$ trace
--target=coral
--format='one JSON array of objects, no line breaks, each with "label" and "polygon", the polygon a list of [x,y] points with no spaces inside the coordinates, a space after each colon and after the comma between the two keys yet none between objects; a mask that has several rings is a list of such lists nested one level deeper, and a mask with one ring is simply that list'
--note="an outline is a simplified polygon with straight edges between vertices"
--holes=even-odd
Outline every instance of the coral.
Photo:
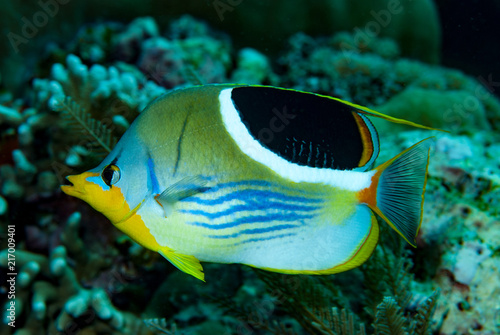
[{"label": "coral", "polygon": [[0,105],[0,123],[5,123],[3,122],[13,125],[19,125],[22,121],[22,115],[15,109],[2,105]]},{"label": "coral", "polygon": [[377,312],[375,322],[375,334],[386,335],[392,334],[403,335],[408,335],[409,333],[405,326],[405,322],[403,314],[400,308],[394,298],[390,297],[385,297],[381,303],[377,307]]},{"label": "coral", "polygon": [[340,315],[337,307],[332,308],[331,321],[333,325],[332,329],[334,332],[334,334],[343,335],[364,335],[365,331],[364,324],[359,324],[359,332],[355,328],[354,317],[353,313],[349,312],[344,309],[341,310]]},{"label": "coral", "polygon": [[[65,96],[70,96],[87,109],[94,109],[114,103],[118,100],[123,103],[121,112],[127,116],[132,117],[129,113],[142,110],[148,102],[167,91],[155,85],[137,72],[131,72],[121,71],[115,67],[106,68],[100,65],[94,65],[88,69],[77,56],[69,54],[66,60],[67,68],[57,63],[52,66],[51,73],[52,80],[42,79],[34,79],[33,86],[36,93],[37,105],[41,108],[47,108],[47,104],[50,98],[54,97],[60,100]],[[110,105],[111,108],[121,107]]]},{"label": "coral", "polygon": [[164,87],[171,88],[186,83],[184,70],[187,66],[191,66],[204,83],[218,83],[227,81],[227,73],[231,60],[229,54],[231,50],[230,42],[223,38],[214,38],[208,28],[202,23],[189,16],[184,16],[172,23],[170,35],[178,38],[170,39],[159,36],[146,39],[141,43],[140,52],[137,65],[146,75]]},{"label": "coral", "polygon": [[[423,283],[431,281],[440,288],[441,294],[433,319],[436,324],[440,324],[440,333],[447,334],[471,332],[475,330],[487,334],[495,334],[499,330],[494,320],[498,309],[497,302],[489,298],[500,289],[500,278],[492,274],[499,271],[497,250],[500,243],[500,234],[498,229],[500,177],[500,168],[493,157],[488,154],[490,145],[499,142],[498,134],[485,132],[478,133],[472,136],[436,133],[437,138],[431,155],[423,221],[417,241],[418,245],[415,261],[415,272]],[[412,131],[385,136],[380,140],[388,144],[388,148],[381,159],[394,155],[402,148],[406,147],[417,139],[429,136],[428,132]]]},{"label": "coral", "polygon": [[[142,320],[133,314],[121,311],[115,308],[102,288],[84,288],[79,281],[79,274],[69,265],[66,246],[60,245],[52,250],[48,257],[22,250],[16,250],[16,266],[20,268],[16,282],[18,293],[15,300],[17,316],[27,315],[27,320],[24,327],[19,327],[18,333],[39,334],[43,333],[41,326],[50,318],[50,332],[74,331],[91,326],[97,329],[117,329],[124,333],[145,334],[149,333],[143,325]],[[75,212],[68,220],[66,224],[67,228],[62,235],[62,242],[69,247],[69,251],[80,264],[91,264],[93,268],[99,260],[89,255],[77,232],[78,225],[81,215]],[[7,249],[0,251],[0,266],[6,267]],[[32,291],[32,296],[22,293]]]},{"label": "coral", "polygon": [[[6,236],[8,224],[16,227],[17,300],[17,334],[73,333],[110,334],[136,333],[177,334],[367,334],[388,332],[416,334],[499,333],[497,300],[500,285],[498,276],[500,195],[500,137],[500,105],[491,87],[482,87],[483,81],[454,70],[403,58],[410,55],[430,61],[438,57],[436,50],[421,46],[438,41],[438,31],[422,29],[410,32],[406,46],[400,34],[418,21],[430,1],[417,1],[414,18],[408,13],[394,19],[396,39],[386,31],[376,37],[363,35],[366,22],[373,21],[373,16],[364,17],[360,9],[368,4],[355,2],[342,7],[343,1],[329,3],[340,6],[337,13],[351,13],[335,20],[345,31],[330,35],[323,24],[317,38],[300,33],[293,36],[284,50],[279,42],[270,47],[280,49],[280,57],[243,39],[270,38],[269,27],[277,32],[299,27],[302,19],[289,25],[297,10],[287,3],[286,11],[270,17],[253,17],[268,23],[265,37],[244,29],[232,40],[205,23],[187,15],[166,20],[140,16],[128,24],[103,21],[83,24],[73,40],[56,45],[50,42],[34,59],[39,68],[33,76],[32,62],[12,67],[15,79],[2,71],[2,83],[32,79],[28,95],[10,88],[0,90],[0,236]],[[418,248],[410,251],[381,221],[380,245],[362,268],[333,276],[284,276],[237,265],[203,264],[209,277],[218,279],[207,284],[194,282],[165,261],[122,235],[101,215],[79,201],[61,195],[59,188],[65,176],[95,165],[99,148],[114,146],[111,138],[121,136],[146,104],[169,89],[194,84],[230,81],[284,86],[337,96],[404,118],[453,131],[448,134],[436,131],[408,131],[395,128],[384,120],[376,121],[382,147],[377,163],[384,162],[424,137],[437,136],[431,154],[423,222],[417,238]],[[225,13],[225,24],[232,25],[237,17],[250,16],[249,8],[279,8],[282,4],[256,1],[242,4]],[[320,22],[319,2],[305,4]],[[420,54],[412,52],[412,45],[420,45]],[[4,324],[0,328],[2,334],[12,330]],[[174,16],[179,8],[169,8],[169,15]],[[0,252],[4,268],[6,250]]]},{"label": "coral", "polygon": [[[335,96],[367,106],[372,107],[383,113],[417,122],[433,127],[462,132],[466,130],[483,129],[499,126],[500,112],[500,102],[482,86],[480,82],[456,70],[442,68],[407,59],[394,59],[398,48],[389,40],[376,40],[362,49],[351,47],[354,34],[340,33],[329,38],[312,38],[300,33],[290,39],[290,50],[278,60],[286,69],[285,81],[284,85],[303,90],[317,92]],[[380,132],[402,130],[390,127],[389,123],[374,121]]]},{"label": "coral", "polygon": [[4,197],[0,196],[0,216],[4,215],[7,211],[8,206],[7,202]]},{"label": "coral", "polygon": [[[89,208],[60,197],[59,186],[64,176],[72,172],[73,167],[84,168],[91,165],[98,147],[113,148],[112,137],[122,134],[145,105],[168,90],[153,84],[135,65],[116,61],[120,48],[131,47],[137,42],[140,46],[154,34],[150,29],[154,21],[145,17],[124,30],[120,24],[89,25],[79,36],[81,43],[72,42],[70,49],[83,53],[83,58],[56,50],[55,59],[65,58],[65,63],[57,63],[51,66],[49,79],[33,79],[33,94],[25,99],[15,100],[7,93],[0,95],[1,109],[0,217],[3,232],[4,222],[13,223],[21,237],[16,252],[19,271],[18,281],[19,293],[16,298],[19,333],[73,332],[79,329],[83,331],[136,333],[148,332],[139,317],[160,281],[151,272],[165,273],[165,262],[152,264],[153,257],[138,245],[118,236],[103,218],[90,212]],[[173,72],[183,73],[184,69],[199,66],[208,70],[205,74],[225,72],[231,61],[226,50],[227,39],[214,39],[212,44],[203,45],[204,34],[212,33],[203,23],[197,33],[184,23],[195,21],[186,19],[173,30],[183,35],[182,41],[175,39],[174,44],[187,48],[183,58],[194,64],[172,68]],[[211,54],[223,57],[226,65],[214,65],[215,72],[210,72]],[[199,325],[200,330],[221,327],[216,318]],[[87,134],[70,129],[70,122],[76,122],[79,129],[86,128]],[[153,284],[128,284],[139,278]],[[91,63],[98,62],[113,63],[108,66]],[[76,208],[85,214],[83,220]],[[31,209],[18,212],[19,207]],[[200,46],[209,48],[200,52]],[[134,34],[141,29],[146,32]],[[137,49],[137,58],[142,49]],[[192,69],[192,78],[197,76]],[[96,140],[103,143],[93,145]]]},{"label": "coral", "polygon": [[[112,134],[110,129],[101,122],[90,117],[89,113],[85,111],[69,97],[66,97],[63,101],[56,99],[52,99],[48,102],[53,110],[61,112],[63,118],[69,121],[67,128],[73,127],[82,129],[88,136],[90,142],[88,146],[104,149],[109,154],[117,141],[115,137]],[[77,146],[72,149],[76,150]],[[68,163],[68,157],[66,161]],[[67,164],[71,166],[73,164]]]},{"label": "coral", "polygon": [[[217,309],[215,302],[225,296],[232,297],[243,281],[239,268],[235,266],[227,268],[222,272],[219,265],[215,264],[205,264],[204,267],[206,275],[210,275],[218,276],[218,282],[211,285],[206,285],[198,281],[194,278],[186,278],[183,274],[176,271],[168,276],[157,289],[149,303],[143,314],[144,318],[156,318],[161,316],[170,315],[175,311],[178,311],[169,323],[174,322],[181,331],[197,333],[202,325],[209,322],[212,327],[217,323],[221,327],[228,323],[231,327],[235,324],[235,320],[224,320],[222,310]],[[207,299],[198,299],[203,296]]]},{"label": "coral", "polygon": [[31,180],[37,172],[37,168],[33,164],[29,162],[24,154],[21,150],[17,149],[12,151],[12,155],[15,166],[16,171],[16,175],[22,179]]},{"label": "coral", "polygon": [[[440,59],[441,32],[437,10],[433,1],[429,0],[415,2],[410,0],[392,1],[380,0],[367,2],[362,0],[349,1],[329,0],[318,0],[313,2],[305,0],[290,1],[275,1],[255,0],[250,2],[232,2],[218,1],[211,3],[210,8],[205,6],[189,6],[189,11],[192,15],[209,21],[212,26],[232,33],[232,37],[241,45],[248,46],[272,53],[280,52],[283,45],[279,42],[298,32],[304,32],[310,35],[322,35],[345,31],[356,30],[359,35],[357,39],[363,42],[370,42],[375,35],[394,39],[401,46],[402,54],[406,57],[416,58],[428,62],[436,63]],[[186,3],[181,0],[174,0],[171,9],[179,14],[185,13]],[[272,34],[268,28],[272,26]]]},{"label": "coral", "polygon": [[115,22],[103,22],[99,23],[87,24],[81,27],[72,41],[68,45],[67,50],[73,54],[78,54],[81,59],[85,62],[102,64],[109,61],[112,57],[116,48],[114,42],[117,36],[121,34],[124,29],[123,25]]},{"label": "coral", "polygon": [[145,319],[144,322],[146,326],[157,334],[177,335],[177,327],[174,322],[174,324],[170,326],[167,323],[165,319],[161,319],[156,318],[152,319]]},{"label": "coral", "polygon": [[1,185],[1,189],[0,193],[8,198],[21,198],[24,194],[25,191],[18,181],[15,169],[10,165],[2,165],[0,168],[0,174],[2,182]]},{"label": "coral", "polygon": [[349,33],[344,31],[335,34],[330,38],[329,43],[337,49],[345,53],[357,53],[355,52],[364,53],[374,53],[386,59],[395,59],[399,57],[401,52],[398,44],[392,38],[386,38],[370,39],[367,41],[362,41],[356,38],[356,34]]},{"label": "coral", "polygon": [[181,47],[176,43],[172,42],[165,38],[161,37],[158,37],[147,40],[142,44],[141,53],[138,62],[138,67],[156,82],[165,87],[174,87],[184,83],[184,78],[182,72],[182,66],[184,59]]},{"label": "coral", "polygon": [[235,83],[256,84],[262,84],[266,82],[272,83],[277,81],[276,75],[272,73],[271,66],[266,56],[258,52],[257,50],[249,48],[239,50],[236,69],[232,74],[231,81]]},{"label": "coral", "polygon": [[377,307],[376,319],[374,324],[375,334],[402,334],[428,335],[432,334],[431,327],[431,321],[439,294],[437,290],[418,307],[416,315],[409,317],[405,317],[403,311],[394,298],[385,296],[383,300]]},{"label": "coral", "polygon": [[472,150],[472,144],[469,138],[464,136],[456,136],[452,137],[448,136],[440,136],[436,141],[436,151],[445,154],[450,161],[451,165],[454,162],[460,162],[474,157],[474,154]]},{"label": "coral", "polygon": [[[293,318],[309,334],[363,334],[367,333],[382,334],[430,334],[432,323],[432,316],[437,300],[437,292],[430,294],[414,305],[410,307],[411,293],[409,286],[413,279],[409,271],[411,263],[398,237],[387,229],[382,229],[385,235],[384,242],[378,247],[376,256],[371,258],[362,268],[363,273],[362,280],[365,292],[356,292],[357,301],[363,301],[365,305],[360,306],[348,298],[348,287],[354,284],[357,270],[348,274],[349,280],[345,282],[338,279],[339,275],[326,277],[296,276],[288,276],[259,270],[255,270],[259,278],[265,282],[268,288],[269,295],[250,305],[248,300],[225,300],[219,301],[220,306],[240,320],[241,326],[250,331],[261,329],[273,334],[289,333],[295,334],[293,323],[274,320],[281,310]],[[372,323],[372,328],[366,329],[365,324]],[[342,307],[340,315],[337,310]],[[357,314],[351,311],[358,310]]]},{"label": "coral", "polygon": [[[67,141],[64,149],[56,149],[56,153],[63,153],[67,156],[64,159],[67,165],[74,167],[82,165],[82,158],[96,152],[96,150],[104,145],[109,152],[114,142],[111,131],[123,133],[130,121],[154,98],[166,92],[166,90],[149,81],[139,72],[129,72],[121,71],[114,67],[106,68],[100,65],[94,65],[89,68],[76,56],[69,54],[66,60],[67,68],[60,64],[53,64],[51,71],[52,80],[46,79],[34,79],[33,86],[36,96],[36,104],[42,112],[38,114],[38,119],[44,116],[48,118],[53,117],[52,111],[62,111],[72,121],[79,123],[90,136],[90,140],[86,140],[80,136],[76,139]],[[67,122],[61,124],[61,129],[65,131],[66,136],[73,134]],[[96,114],[101,121],[92,121]],[[97,147],[94,141],[101,142]],[[73,144],[68,151],[67,146]]]},{"label": "coral", "polygon": [[[122,32],[122,24],[110,23],[109,19],[124,22],[142,15],[154,15],[161,28],[173,18],[189,13],[198,18],[209,21],[211,26],[230,33],[240,46],[247,46],[273,53],[280,51],[284,40],[301,30],[314,35],[330,34],[338,31],[358,29],[369,39],[374,33],[395,39],[403,46],[404,55],[434,62],[439,59],[440,41],[439,21],[433,1],[425,0],[414,2],[406,0],[396,1],[389,7],[386,0],[379,0],[368,3],[361,1],[318,0],[313,2],[302,0],[291,2],[282,0],[270,2],[266,1],[235,2],[216,1],[197,4],[182,0],[171,0],[167,6],[160,0],[141,2],[128,1],[124,4],[108,3],[92,0],[84,3],[39,3],[24,4],[10,3],[3,8],[1,19],[9,33],[0,46],[6,53],[1,68],[6,84],[16,89],[28,83],[42,58],[57,46],[65,43],[77,33],[78,37],[71,43],[71,52],[79,54],[83,59],[95,62],[105,61],[109,59],[107,54],[115,44],[113,35],[123,33],[123,40],[134,42],[143,35],[156,32],[148,22],[137,20],[133,29],[125,26],[127,33]],[[33,25],[33,14],[47,20],[40,27]],[[25,67],[23,76],[12,70]],[[125,47],[127,53],[135,54],[133,48]],[[385,14],[389,9],[394,14]],[[268,32],[272,26],[272,35]]]},{"label": "coral", "polygon": [[400,93],[392,97],[384,104],[377,107],[377,110],[383,113],[400,118],[410,119],[418,123],[433,127],[454,131],[460,130],[465,128],[470,129],[489,129],[490,125],[487,120],[484,103],[473,94],[465,90],[441,91],[434,89],[430,89],[415,87],[409,87]]},{"label": "coral", "polygon": [[132,21],[123,32],[115,35],[113,39],[113,53],[115,53],[118,59],[127,62],[131,62],[137,59],[141,43],[145,40],[152,37],[159,37],[159,29],[154,19],[150,17],[141,17]]},{"label": "coral", "polygon": [[[454,256],[455,260],[450,262],[454,263],[451,271],[456,282],[462,284],[467,285],[471,284],[481,263],[488,259],[493,253],[487,246],[474,241],[465,243],[458,251],[452,250],[453,254],[447,256]],[[446,268],[447,261],[444,265]]]}]

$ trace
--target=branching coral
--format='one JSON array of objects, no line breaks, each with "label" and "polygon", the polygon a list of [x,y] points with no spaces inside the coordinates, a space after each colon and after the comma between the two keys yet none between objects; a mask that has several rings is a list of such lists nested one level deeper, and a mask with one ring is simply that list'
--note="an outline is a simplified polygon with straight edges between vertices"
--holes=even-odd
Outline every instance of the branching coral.
[{"label": "branching coral", "polygon": [[383,301],[377,306],[377,310],[376,317],[374,325],[375,330],[375,334],[380,335],[406,335],[410,334],[407,329],[405,325],[405,319],[401,310],[394,298],[390,297],[384,297]]},{"label": "branching coral", "polygon": [[[16,253],[19,266],[17,304],[19,334],[88,332],[110,334],[152,332],[160,334],[199,333],[316,334],[429,333],[432,329],[447,334],[477,330],[491,333],[498,308],[490,298],[498,292],[498,251],[499,177],[497,159],[500,147],[491,129],[498,129],[499,103],[479,82],[459,72],[400,58],[400,47],[390,39],[373,39],[365,45],[351,33],[341,33],[328,38],[312,38],[305,35],[295,35],[279,64],[257,50],[246,48],[234,53],[229,40],[193,18],[186,16],[171,23],[166,34],[160,34],[153,18],[140,18],[128,25],[105,22],[86,26],[68,48],[58,50],[51,57],[61,63],[52,66],[48,79],[35,79],[33,99],[14,99],[0,93],[1,152],[0,181],[0,233],[4,233],[6,223],[15,223],[21,237]],[[173,88],[190,83],[225,81],[229,79],[240,82],[271,84],[330,94],[372,106],[383,112],[437,126],[455,125],[458,116],[463,122],[456,128],[463,134],[439,136],[430,165],[424,221],[417,240],[419,247],[415,253],[406,252],[399,237],[394,238],[382,225],[382,242],[370,260],[360,269],[330,277],[284,276],[237,266],[207,264],[206,269],[216,281],[206,285],[192,282],[164,261],[155,262],[155,256],[123,236],[119,237],[105,219],[80,203],[59,196],[57,189],[65,175],[94,165],[95,140],[102,140],[108,151],[114,143],[104,139],[110,135],[118,137],[147,103],[167,90],[153,82]],[[390,132],[381,132],[381,162],[431,133],[405,132],[391,139]],[[87,128],[87,134],[71,130],[66,116]],[[214,300],[231,312],[225,315],[215,307]],[[438,300],[433,288],[440,286],[444,299]],[[469,131],[464,126],[482,128],[484,132]],[[143,325],[138,315],[160,319],[148,319]]]},{"label": "branching coral", "polygon": [[[136,71],[125,71],[132,69],[125,66],[121,70],[113,66],[106,68],[97,64],[90,67],[84,65],[78,57],[70,54],[66,59],[66,67],[58,63],[53,65],[51,71],[51,79],[35,79],[33,85],[36,95],[37,106],[43,110],[47,108],[49,99],[53,97],[59,99],[69,96],[82,105],[86,109],[92,113],[102,112],[113,113],[118,106],[112,104],[118,100],[124,103],[124,108],[128,108],[128,113],[140,112],[152,99],[166,92],[166,90],[147,80],[143,75]],[[133,118],[136,114],[126,115]]]},{"label": "branching coral", "polygon": [[[49,257],[22,250],[16,250],[16,266],[20,268],[16,282],[19,292],[15,300],[17,316],[26,315],[27,319],[24,326],[20,327],[19,334],[43,334],[43,325],[48,322],[50,326],[49,332],[75,331],[90,326],[97,329],[116,329],[124,333],[147,334],[148,332],[141,319],[130,313],[124,312],[115,308],[109,299],[107,292],[100,288],[85,288],[81,285],[78,274],[70,265],[66,252],[67,248],[61,245],[52,250]],[[71,253],[81,265],[92,261],[94,269],[98,260],[90,256],[79,238],[75,236],[80,218],[80,213],[75,213],[66,221],[67,228],[63,234],[63,243],[69,246]],[[1,266],[6,268],[7,250],[1,250],[0,255]],[[32,294],[28,294],[31,290]]]},{"label": "branching coral", "polygon": [[194,68],[204,83],[219,83],[227,81],[227,73],[231,63],[230,57],[231,45],[228,40],[222,36],[214,36],[205,24],[186,15],[172,23],[169,34],[174,38],[170,39],[165,37],[157,36],[144,40],[141,45],[137,65],[146,75],[161,85],[170,88],[186,83],[184,72],[186,66]]},{"label": "branching coral", "polygon": [[[112,131],[118,135],[126,130],[129,124],[148,102],[167,91],[148,80],[139,72],[120,71],[115,67],[106,68],[100,65],[94,65],[89,68],[75,55],[69,55],[66,60],[67,68],[60,64],[53,64],[51,72],[52,79],[35,79],[33,83],[38,108],[43,111],[41,115],[51,116],[49,110],[55,110],[64,111],[66,115],[70,115],[70,120],[79,122],[80,125],[87,129],[87,135],[93,135],[90,140],[80,137],[64,142],[73,144],[67,151],[60,148],[53,148],[57,154],[66,154],[65,163],[70,166],[78,166],[82,164],[82,157],[88,156],[98,148],[107,147],[108,152],[113,146]],[[61,127],[65,132],[66,137],[76,133],[65,124]],[[92,123],[92,117],[97,117],[100,121]],[[102,141],[98,147],[94,145],[94,141]]]},{"label": "branching coral", "polygon": [[68,121],[68,128],[75,128],[79,130],[83,130],[87,135],[89,137],[90,145],[97,150],[103,150],[109,154],[117,141],[115,137],[112,135],[111,130],[100,121],[91,118],[89,113],[88,113],[68,96],[62,101],[56,98],[51,98],[50,103],[53,110],[61,112],[62,116]]}]

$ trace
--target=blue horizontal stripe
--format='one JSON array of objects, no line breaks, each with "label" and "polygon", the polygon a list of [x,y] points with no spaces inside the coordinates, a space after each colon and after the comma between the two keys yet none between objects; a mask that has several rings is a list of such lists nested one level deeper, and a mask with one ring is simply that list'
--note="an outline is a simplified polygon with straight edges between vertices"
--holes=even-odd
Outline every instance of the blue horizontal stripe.
[{"label": "blue horizontal stripe", "polygon": [[266,187],[269,189],[281,189],[291,191],[293,192],[310,196],[314,195],[315,196],[320,196],[324,194],[317,192],[311,192],[297,189],[292,187],[288,187],[282,184],[274,183],[268,181],[260,180],[243,180],[243,181],[220,183],[206,191],[206,193],[215,192],[225,189],[230,188],[238,188],[242,186]]},{"label": "blue horizontal stripe", "polygon": [[[318,203],[322,201],[321,199],[313,199],[304,197],[294,196],[288,196],[281,193],[264,190],[245,189],[243,190],[237,190],[231,193],[226,194],[215,199],[204,199],[197,197],[190,197],[182,200],[186,202],[191,202],[202,205],[218,205],[228,201],[235,200],[235,199],[244,201],[254,199],[259,199],[259,201],[265,201],[269,199],[273,199],[281,201],[289,202],[293,201],[297,202],[310,203]],[[204,192],[205,195],[208,192]]]},{"label": "blue horizontal stripe", "polygon": [[237,233],[225,235],[208,235],[208,237],[216,239],[221,239],[234,238],[243,235],[259,234],[271,232],[286,229],[293,228],[297,227],[297,225],[285,224],[283,225],[278,225],[264,228],[246,229],[241,231]]},{"label": "blue horizontal stripe", "polygon": [[186,224],[217,230],[221,229],[232,228],[240,225],[254,223],[259,223],[277,221],[286,221],[284,222],[296,221],[304,219],[310,219],[314,217],[314,215],[304,215],[293,213],[287,213],[286,215],[280,214],[259,215],[243,217],[237,219],[233,221],[222,224],[213,224],[201,222],[189,222]]},{"label": "blue horizontal stripe", "polygon": [[314,211],[321,208],[317,206],[299,205],[288,204],[276,202],[265,202],[253,200],[246,203],[248,204],[235,205],[223,211],[213,213],[201,210],[180,210],[179,212],[192,215],[200,215],[212,220],[227,216],[232,215],[238,212],[247,211],[269,210],[292,211],[298,211],[309,212]]},{"label": "blue horizontal stripe", "polygon": [[219,191],[223,189],[244,186],[250,186],[267,187],[271,187],[274,185],[271,183],[266,181],[260,180],[243,180],[245,181],[231,182],[221,183],[211,188],[204,193],[209,193]]},{"label": "blue horizontal stripe", "polygon": [[255,242],[259,242],[273,239],[287,237],[297,235],[294,233],[289,233],[285,234],[281,234],[272,236],[257,238],[250,238],[243,241],[238,242],[233,244],[235,246],[247,243]]}]

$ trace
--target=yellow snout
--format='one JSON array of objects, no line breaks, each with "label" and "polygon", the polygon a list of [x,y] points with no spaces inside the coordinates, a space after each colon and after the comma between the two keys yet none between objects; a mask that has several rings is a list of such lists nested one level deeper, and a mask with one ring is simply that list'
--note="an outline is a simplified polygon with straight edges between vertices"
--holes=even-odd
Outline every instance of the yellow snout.
[{"label": "yellow snout", "polygon": [[86,172],[79,175],[75,175],[67,176],[66,179],[73,185],[62,185],[61,190],[68,195],[81,199],[88,202],[86,199],[88,194],[88,191],[86,185],[91,183],[86,180],[86,178],[91,177],[96,177],[100,175],[97,173]]},{"label": "yellow snout", "polygon": [[120,188],[115,186],[105,189],[100,185],[87,179],[91,177],[100,177],[99,173],[89,172],[85,172],[79,175],[68,176],[66,179],[74,185],[65,185],[61,186],[61,190],[65,193],[80,199],[86,202],[96,210],[100,212],[104,215],[114,224],[119,223],[129,218],[132,214],[130,208],[125,199]]},{"label": "yellow snout", "polygon": [[66,179],[74,185],[65,185],[61,186],[61,190],[65,193],[85,201],[95,209],[104,215],[119,229],[143,246],[154,251],[158,251],[160,247],[156,240],[144,223],[141,217],[137,213],[144,201],[131,210],[122,193],[121,189],[115,185],[105,189],[100,185],[89,180],[90,177],[101,177],[98,173],[85,172],[79,175],[68,176]]}]

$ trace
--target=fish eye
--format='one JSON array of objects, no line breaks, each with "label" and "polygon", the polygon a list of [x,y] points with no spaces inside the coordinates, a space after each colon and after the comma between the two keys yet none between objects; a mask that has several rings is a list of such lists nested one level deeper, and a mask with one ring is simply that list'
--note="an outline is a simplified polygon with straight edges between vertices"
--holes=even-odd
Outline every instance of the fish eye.
[{"label": "fish eye", "polygon": [[121,175],[120,170],[116,165],[110,164],[110,165],[106,166],[102,172],[101,175],[102,180],[110,187],[115,184],[120,180]]}]

